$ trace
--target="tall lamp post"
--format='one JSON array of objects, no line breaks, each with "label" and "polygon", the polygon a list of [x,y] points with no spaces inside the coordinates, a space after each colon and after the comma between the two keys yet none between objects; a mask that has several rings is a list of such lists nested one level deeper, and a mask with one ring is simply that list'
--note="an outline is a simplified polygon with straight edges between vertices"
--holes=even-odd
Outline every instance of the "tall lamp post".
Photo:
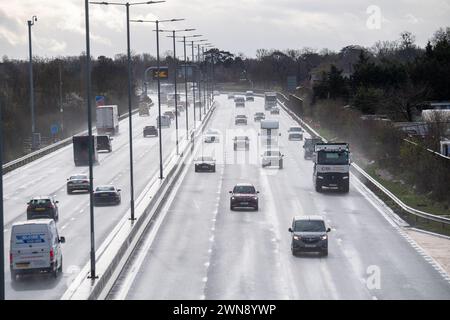
[{"label": "tall lamp post", "polygon": [[[0,239],[0,300],[5,300],[5,272],[4,265],[5,267],[4,258],[4,219],[3,214],[4,216],[3,205],[3,172],[1,172],[0,181],[0,192],[1,200],[0,207],[0,226],[1,230]],[[0,98],[0,168],[4,167],[3,166],[3,137],[2,130],[3,132],[2,114],[2,110],[3,106],[2,105],[3,101]]]},{"label": "tall lamp post", "polygon": [[179,42],[183,42],[184,46],[184,73],[185,93],[185,101],[186,131],[186,137],[187,141],[189,138],[189,134],[188,115],[188,103],[187,82],[187,64],[186,43],[186,38],[191,38],[200,37],[203,35],[195,34],[196,35],[184,36],[176,36],[177,38],[181,38],[184,40]]},{"label": "tall lamp post", "polygon": [[178,125],[178,107],[177,86],[177,79],[178,61],[176,55],[176,33],[179,32],[184,32],[193,31],[196,29],[190,28],[189,29],[167,30],[159,30],[159,32],[168,32],[172,33],[172,36],[167,36],[173,39],[173,55],[175,66],[174,82],[175,100],[175,115],[176,135],[176,153],[178,156],[179,152],[179,146]]},{"label": "tall lamp post", "polygon": [[34,139],[35,127],[34,93],[33,77],[32,56],[32,41],[31,28],[37,20],[37,16],[32,16],[31,20],[27,21],[28,28],[29,44],[29,82],[30,98],[31,120],[32,145],[32,149],[36,148]]},{"label": "tall lamp post", "polygon": [[158,133],[159,139],[159,150],[160,178],[162,181],[163,177],[163,170],[162,147],[162,139],[161,120],[161,116],[160,81],[160,68],[159,45],[159,23],[164,22],[171,22],[182,21],[186,19],[166,19],[164,20],[131,20],[132,22],[147,23],[156,23],[156,34],[157,56],[157,78],[158,100],[158,123],[159,135]]},{"label": "tall lamp post", "polygon": [[[194,118],[194,129],[196,126],[196,106],[195,102],[196,98],[195,89],[194,81],[195,83],[194,74],[195,74],[193,71],[193,84],[192,88],[193,90],[193,94]],[[205,39],[201,39],[203,40],[192,40],[190,45],[192,50],[192,65],[194,66],[195,61],[194,50],[194,42],[198,42],[209,41]],[[201,119],[201,109],[200,111],[200,121]],[[197,84],[198,86],[198,83]]]},{"label": "tall lamp post", "polygon": [[130,37],[130,27],[129,10],[130,6],[161,3],[166,1],[148,1],[144,2],[127,3],[109,2],[89,2],[93,4],[106,5],[126,6],[126,16],[127,38],[128,78],[128,102],[129,136],[130,164],[130,207],[131,215],[130,220],[135,221],[134,189],[133,161],[132,125],[132,103],[131,98],[132,96],[131,91],[132,81],[131,60]]}]

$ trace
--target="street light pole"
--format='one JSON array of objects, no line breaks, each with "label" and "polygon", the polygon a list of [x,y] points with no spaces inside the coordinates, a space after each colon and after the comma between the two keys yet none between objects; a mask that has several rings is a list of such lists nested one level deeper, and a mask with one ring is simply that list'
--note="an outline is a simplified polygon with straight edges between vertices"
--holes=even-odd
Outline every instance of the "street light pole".
[{"label": "street light pole", "polygon": [[160,177],[161,181],[164,178],[163,173],[163,168],[162,145],[162,139],[161,116],[161,107],[160,76],[160,66],[159,43],[159,32],[160,34],[159,25],[160,22],[172,22],[181,21],[185,19],[170,19],[168,20],[131,20],[134,22],[147,22],[156,24],[156,35],[157,57],[157,88],[158,94],[157,92],[158,98],[158,119],[157,121],[158,125],[158,129],[159,135],[158,133],[159,143],[159,157]]},{"label": "street light pole", "polygon": [[90,44],[89,17],[89,1],[85,0],[85,13],[86,35],[86,71],[85,69],[86,77],[86,91],[87,109],[89,145],[89,180],[90,186],[89,190],[90,202],[90,241],[91,245],[90,252],[90,264],[91,270],[89,278],[93,279],[97,278],[96,273],[95,239],[94,218],[93,193],[93,144],[91,110],[91,87]]},{"label": "street light pole", "polygon": [[131,80],[132,77],[131,64],[130,33],[129,7],[133,5],[153,4],[160,3],[166,1],[149,1],[145,2],[133,3],[125,2],[127,3],[107,2],[91,2],[92,4],[107,5],[111,5],[126,6],[126,17],[127,39],[128,80],[128,108],[129,130],[130,169],[130,211],[131,215],[130,220],[132,221],[136,220],[135,217],[134,186],[133,161],[133,154],[132,131],[132,113],[131,98],[132,98],[131,89],[132,85]]},{"label": "street light pole", "polygon": [[133,221],[135,220],[134,191],[133,156],[132,124],[132,116],[131,93],[131,79],[132,75],[131,68],[131,60],[130,37],[130,32],[129,9],[130,5],[127,1],[126,6],[126,16],[127,38],[127,48],[128,70],[128,105],[129,133],[130,165],[130,207],[131,215],[130,220]]},{"label": "street light pole", "polygon": [[159,47],[159,22],[160,21],[156,20],[156,29],[157,51],[157,81],[158,103],[158,111],[159,117],[158,115],[159,143],[159,151],[160,173],[160,178],[162,181],[163,177],[163,173],[162,156],[162,138],[161,133],[162,135],[161,122],[161,111],[160,90],[160,68]]},{"label": "street light pole", "polygon": [[196,115],[195,90],[195,81],[194,77],[195,73],[193,68],[194,66],[194,41],[191,41],[192,49],[192,70],[193,72],[192,76],[193,76],[192,80],[193,98],[193,108],[194,126],[194,130],[196,127]]},{"label": "street light pole", "polygon": [[186,138],[188,141],[189,137],[189,132],[188,127],[189,129],[188,122],[188,102],[187,83],[187,64],[186,45],[186,36],[183,36],[184,48],[184,72],[185,92],[185,103],[186,123]]},{"label": "street light pole", "polygon": [[201,74],[199,56],[199,49],[200,45],[198,43],[197,45],[197,51],[198,49],[197,56],[197,68],[198,72],[197,79],[198,92],[199,98],[199,120],[202,121],[202,110],[201,91]]},{"label": "street light pole", "polygon": [[176,154],[179,155],[179,147],[178,126],[178,111],[177,90],[177,74],[178,66],[176,54],[176,49],[175,30],[172,31],[173,35],[173,54],[175,66],[174,82],[175,100],[175,115],[176,135]]},{"label": "street light pole", "polygon": [[[31,118],[31,122],[32,128],[31,126],[32,136],[35,132],[35,120],[34,99],[34,94],[33,77],[32,56],[32,41],[31,28],[37,20],[37,19],[36,15],[31,18],[32,19],[27,21],[28,26],[29,46],[29,78],[30,100]],[[34,141],[33,139],[32,137],[32,141]]]},{"label": "street light pole", "polygon": [[[4,216],[3,205],[3,170],[1,170],[0,185],[0,195],[2,200],[0,204],[0,224],[1,228],[0,241],[0,300],[5,300],[5,271],[4,264],[5,266],[4,255],[4,219],[3,214]],[[3,136],[2,132],[3,128],[2,121],[2,101],[0,98],[0,168],[3,168],[3,160],[2,156],[3,152]]]}]

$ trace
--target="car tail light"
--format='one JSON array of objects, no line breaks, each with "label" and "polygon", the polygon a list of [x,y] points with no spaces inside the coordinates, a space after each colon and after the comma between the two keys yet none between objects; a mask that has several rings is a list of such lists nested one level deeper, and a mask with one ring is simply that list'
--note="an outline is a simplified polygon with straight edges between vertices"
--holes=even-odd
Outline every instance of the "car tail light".
[{"label": "car tail light", "polygon": [[53,261],[54,259],[54,254],[53,247],[50,251],[50,261]]},{"label": "car tail light", "polygon": [[11,251],[10,254],[10,264],[13,264],[13,255]]}]

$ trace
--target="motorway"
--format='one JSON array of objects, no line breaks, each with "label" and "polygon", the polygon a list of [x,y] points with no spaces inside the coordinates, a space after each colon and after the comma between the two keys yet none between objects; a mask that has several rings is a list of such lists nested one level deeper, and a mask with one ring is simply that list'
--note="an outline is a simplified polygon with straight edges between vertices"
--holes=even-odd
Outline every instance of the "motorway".
[{"label": "motorway", "polygon": [[[90,240],[89,194],[66,195],[66,179],[73,173],[88,173],[88,167],[75,167],[73,159],[73,149],[72,144],[4,175],[4,197],[3,201],[5,216],[5,257],[9,257],[10,228],[14,222],[26,220],[26,203],[31,197],[41,195],[53,195],[59,202],[59,220],[57,224],[60,235],[67,239],[62,249],[64,262],[63,273],[56,280],[47,275],[29,276],[21,278],[14,284],[10,282],[9,259],[5,259],[5,290],[7,299],[59,299],[64,293],[70,283],[89,260]],[[97,249],[110,232],[130,208],[130,195],[129,124],[127,118],[120,122],[119,134],[113,137],[112,145],[113,149],[112,153],[99,153],[99,165],[94,166],[94,186],[102,184],[113,184],[122,189],[122,202],[120,206],[104,207],[95,207],[95,236]],[[157,99],[151,96],[156,103],[151,109],[149,117],[133,116],[134,184],[134,194],[136,199],[153,176],[159,174],[159,155],[158,138],[152,137],[143,138],[142,132],[145,125],[156,125]],[[167,159],[175,149],[175,120],[170,128],[162,128],[163,144],[163,159]],[[185,112],[179,117],[180,139],[185,139]],[[192,107],[189,111],[189,127],[193,127]],[[165,105],[161,111],[167,110]]]},{"label": "motorway", "polygon": [[[312,182],[313,163],[303,159],[302,142],[288,141],[286,130],[296,123],[282,110],[279,116],[269,116],[280,120],[281,150],[285,155],[284,169],[262,168],[259,162],[260,147],[258,141],[259,123],[252,122],[255,111],[264,111],[262,98],[256,98],[254,102],[247,102],[245,112],[249,118],[249,126],[234,126],[234,116],[237,112],[232,101],[222,94],[217,100],[219,104],[209,123],[209,127],[219,129],[224,135],[218,144],[197,144],[196,154],[214,154],[218,162],[216,173],[194,173],[193,164],[188,165],[160,215],[160,221],[144,237],[109,294],[110,299],[450,299],[450,285],[433,261],[414,243],[396,223],[391,213],[366,189],[352,176],[350,193],[315,192]],[[290,249],[291,236],[288,230],[294,215],[322,214],[332,230],[329,235],[329,257],[312,255],[292,256]],[[259,211],[229,211],[229,191],[238,182],[252,182],[260,192]],[[251,140],[250,151],[233,151],[231,140],[237,130],[247,130]]]}]

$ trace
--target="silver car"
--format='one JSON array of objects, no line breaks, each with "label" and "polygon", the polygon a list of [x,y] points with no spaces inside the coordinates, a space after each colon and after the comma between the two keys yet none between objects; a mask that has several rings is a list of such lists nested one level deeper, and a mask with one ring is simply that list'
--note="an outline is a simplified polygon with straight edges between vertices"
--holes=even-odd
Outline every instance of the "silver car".
[{"label": "silver car", "polygon": [[312,215],[310,216],[297,216],[293,218],[292,225],[288,230],[292,235],[291,250],[293,255],[303,252],[320,252],[324,257],[328,255],[328,233],[332,229],[327,228],[323,216]]}]

